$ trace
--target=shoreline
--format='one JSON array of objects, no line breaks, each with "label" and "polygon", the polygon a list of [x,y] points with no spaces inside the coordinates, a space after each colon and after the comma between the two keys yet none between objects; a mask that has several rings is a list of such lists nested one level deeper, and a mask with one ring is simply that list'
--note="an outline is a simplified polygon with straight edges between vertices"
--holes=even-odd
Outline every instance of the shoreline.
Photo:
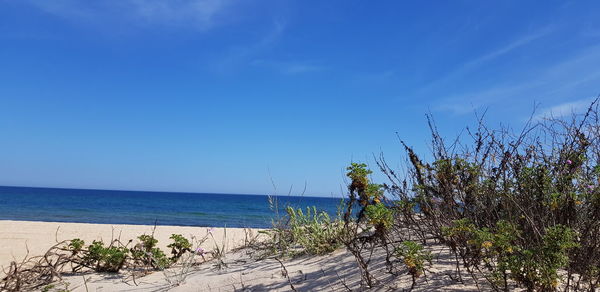
[{"label": "shoreline", "polygon": [[[140,235],[153,233],[158,242],[158,247],[166,251],[166,246],[172,241],[168,238],[173,234],[180,234],[187,238],[195,237],[197,239],[208,237],[200,246],[206,249],[212,249],[217,244],[225,243],[230,250],[243,245],[248,231],[255,235],[260,228],[232,228],[164,225],[103,224],[92,223],[51,222],[39,221],[0,220],[0,247],[0,269],[5,268],[13,261],[19,262],[26,256],[30,257],[43,255],[47,250],[58,242],[78,238],[84,240],[86,244],[91,244],[93,240],[102,240],[106,243],[113,239],[120,238],[124,243],[132,239],[134,243]],[[208,235],[212,232],[212,237]]]},{"label": "shoreline", "polygon": [[[234,226],[230,227],[224,226],[196,225],[188,225],[184,224],[180,225],[166,224],[157,223],[155,224],[133,223],[112,223],[92,222],[68,221],[52,220],[20,219],[10,219],[0,218],[0,222],[4,221],[21,222],[31,222],[46,223],[69,224],[88,224],[109,225],[120,226],[124,225],[131,226],[144,226],[169,227],[181,227],[204,228],[216,228],[239,229],[267,229],[270,227],[242,227]],[[271,224],[265,224],[266,226]]]},{"label": "shoreline", "polygon": [[[271,207],[268,196],[235,194],[183,193],[73,189],[30,188],[22,187],[0,187],[0,220],[54,222],[100,224],[151,225],[170,226],[256,228],[271,228],[271,220],[276,216]],[[340,202],[336,199],[315,197],[276,196],[276,201],[283,210],[286,205],[296,208],[305,208],[313,205],[333,216],[337,213]]]}]

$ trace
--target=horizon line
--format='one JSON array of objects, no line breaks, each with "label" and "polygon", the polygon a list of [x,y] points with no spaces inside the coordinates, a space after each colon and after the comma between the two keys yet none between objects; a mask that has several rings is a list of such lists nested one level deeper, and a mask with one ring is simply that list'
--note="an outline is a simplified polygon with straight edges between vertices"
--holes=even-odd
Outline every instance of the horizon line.
[{"label": "horizon line", "polygon": [[46,189],[71,190],[101,191],[122,192],[140,192],[163,193],[190,194],[200,194],[231,195],[263,196],[288,197],[301,197],[324,198],[342,198],[344,197],[326,196],[328,197],[317,195],[293,195],[289,194],[285,195],[254,194],[246,193],[232,193],[212,192],[208,192],[168,191],[144,190],[136,190],[114,189],[83,188],[67,187],[56,187],[34,186],[26,186],[4,185],[0,185],[0,188],[4,187],[7,188],[23,188]]}]

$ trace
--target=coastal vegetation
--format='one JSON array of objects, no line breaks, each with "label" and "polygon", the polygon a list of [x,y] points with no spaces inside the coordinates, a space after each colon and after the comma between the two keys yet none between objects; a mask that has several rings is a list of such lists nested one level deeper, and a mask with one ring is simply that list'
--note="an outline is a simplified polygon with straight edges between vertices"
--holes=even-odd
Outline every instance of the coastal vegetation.
[{"label": "coastal vegetation", "polygon": [[[365,254],[372,254],[376,248],[386,252],[390,274],[394,271],[395,258],[405,265],[406,272],[412,276],[414,288],[416,278],[426,273],[430,258],[424,246],[440,243],[448,247],[455,259],[457,281],[462,281],[465,274],[482,290],[509,291],[520,287],[529,291],[584,290],[595,291],[600,281],[600,194],[598,187],[600,180],[600,129],[596,100],[583,115],[575,115],[567,119],[550,118],[540,121],[530,120],[521,131],[515,133],[508,128],[490,129],[481,121],[476,129],[467,129],[468,139],[454,139],[450,145],[444,140],[431,119],[432,151],[426,159],[402,141],[407,157],[407,170],[403,175],[398,173],[388,165],[383,155],[377,158],[377,166],[389,180],[383,187],[390,199],[379,199],[378,186],[370,183],[367,177],[371,172],[362,164],[351,164],[348,175],[351,179],[346,223],[355,223],[346,246],[356,257],[366,287],[377,286],[376,280],[371,274]],[[357,199],[360,210],[356,219],[352,220],[349,212]]]},{"label": "coastal vegetation", "polygon": [[[446,276],[454,282],[472,284],[477,291],[510,291],[518,289],[529,291],[594,291],[600,287],[600,127],[597,101],[593,101],[585,113],[565,118],[530,119],[520,131],[507,128],[491,129],[480,119],[476,127],[466,129],[467,136],[447,141],[438,131],[433,120],[429,119],[431,134],[431,153],[422,155],[401,140],[406,156],[405,170],[392,169],[382,154],[375,158],[377,169],[387,181],[380,183],[373,182],[373,171],[366,163],[351,163],[347,168],[347,195],[335,216],[311,206],[305,209],[284,206],[285,213],[279,217],[276,199],[271,200],[271,206],[276,214],[269,229],[260,231],[258,236],[247,236],[244,248],[250,251],[254,260],[274,260],[278,262],[291,290],[297,291],[284,262],[289,259],[326,256],[341,249],[356,260],[354,268],[359,284],[350,288],[342,278],[338,279],[346,290],[393,289],[392,283],[403,278],[410,282],[403,289],[410,290],[429,285],[427,278],[439,260],[449,262],[452,269]],[[87,243],[79,238],[58,243],[43,256],[28,258],[20,263],[13,262],[0,283],[1,290],[12,291],[43,289],[61,279],[61,273],[88,271],[129,274],[132,281],[153,271],[163,271],[170,287],[182,284],[192,267],[205,261],[208,254],[216,269],[227,269],[225,239],[218,245],[212,233],[208,232],[207,236],[199,240],[176,234],[171,235],[170,254],[157,247],[158,242],[154,236],[145,234],[126,242],[116,239]],[[208,253],[198,245],[211,237],[216,247]]]},{"label": "coastal vegetation", "polygon": [[[100,240],[95,240],[88,246],[85,241],[77,238],[60,242],[53,246],[42,256],[26,257],[22,262],[12,262],[8,271],[4,271],[5,275],[0,282],[0,291],[29,291],[39,289],[46,291],[51,291],[58,286],[54,283],[61,280],[63,274],[92,271],[102,273],[115,273],[124,272],[135,282],[137,278],[154,271],[163,271],[167,269],[179,268],[184,270],[192,265],[198,264],[194,257],[198,256],[203,258],[207,254],[203,249],[192,250],[193,244],[198,245],[205,241],[207,237],[198,240],[186,238],[179,234],[172,234],[170,238],[172,242],[166,246],[171,249],[171,257],[167,256],[164,251],[157,247],[158,240],[152,235],[143,234],[138,237],[138,243],[132,246],[133,240],[129,240],[125,243],[119,239],[113,239],[107,243]],[[182,282],[184,273],[165,274],[169,283],[176,285]],[[68,291],[67,287],[59,291]],[[183,261],[184,255],[188,255]]]},{"label": "coastal vegetation", "polygon": [[330,253],[342,246],[343,230],[343,223],[339,216],[332,219],[328,213],[324,211],[319,211],[314,207],[307,207],[305,212],[301,209],[295,209],[291,206],[287,206],[286,211],[286,215],[273,224],[273,228],[260,232],[268,236],[268,240],[262,242],[259,248],[265,251],[263,257],[274,256],[289,256],[294,257],[304,255],[320,255]]},{"label": "coastal vegetation", "polygon": [[[410,275],[413,289],[432,263],[431,246],[442,244],[451,253],[455,267],[454,275],[448,275],[456,282],[466,282],[468,277],[478,290],[510,291],[516,289],[531,291],[595,291],[600,285],[600,125],[596,99],[584,114],[563,118],[530,119],[521,130],[516,132],[508,128],[490,129],[481,118],[475,129],[466,129],[468,136],[446,141],[438,131],[433,120],[429,119],[432,138],[430,154],[422,156],[404,142],[407,160],[406,171],[400,173],[390,167],[382,155],[376,158],[377,167],[388,180],[383,184],[373,183],[370,178],[372,171],[363,163],[353,163],[346,169],[349,180],[345,214],[331,223],[318,218],[316,211],[307,213],[309,220],[297,220],[306,214],[288,209],[289,223],[283,227],[277,227],[273,237],[274,247],[281,247],[280,252],[286,251],[295,244],[311,255],[331,251],[341,242],[356,259],[363,289],[386,286],[372,272],[373,254],[383,253],[388,273],[398,277],[404,274]],[[302,241],[297,238],[307,238],[324,232],[338,238],[321,241]],[[341,230],[328,233],[332,226],[344,226]],[[310,245],[318,243],[318,250]]]}]

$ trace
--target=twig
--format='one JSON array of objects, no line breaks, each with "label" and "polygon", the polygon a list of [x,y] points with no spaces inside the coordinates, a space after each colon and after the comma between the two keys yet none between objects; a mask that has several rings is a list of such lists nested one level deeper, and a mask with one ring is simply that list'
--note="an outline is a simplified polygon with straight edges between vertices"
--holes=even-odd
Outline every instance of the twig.
[{"label": "twig", "polygon": [[297,290],[294,286],[289,276],[289,274],[285,266],[282,261],[275,257],[274,259],[280,263],[282,270],[282,276],[283,276],[287,279],[291,289],[296,292],[297,292]]}]

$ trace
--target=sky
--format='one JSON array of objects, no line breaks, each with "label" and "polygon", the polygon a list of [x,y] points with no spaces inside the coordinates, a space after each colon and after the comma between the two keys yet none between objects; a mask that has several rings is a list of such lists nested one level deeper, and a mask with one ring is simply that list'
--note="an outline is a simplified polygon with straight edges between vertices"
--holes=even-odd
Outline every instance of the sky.
[{"label": "sky", "polygon": [[486,121],[493,126],[501,123],[518,128],[534,113],[536,119],[552,113],[555,117],[584,109],[600,91],[600,2],[594,1],[396,1],[179,0],[173,1],[151,0],[90,1],[84,0],[0,0],[0,185],[137,190],[261,194],[298,194],[322,196],[343,196],[345,167],[351,162],[368,162],[374,169],[373,156],[383,152],[391,164],[400,168],[404,160],[399,137],[421,154],[427,153],[429,137],[425,115],[431,113],[444,136],[454,137],[486,110]]}]

